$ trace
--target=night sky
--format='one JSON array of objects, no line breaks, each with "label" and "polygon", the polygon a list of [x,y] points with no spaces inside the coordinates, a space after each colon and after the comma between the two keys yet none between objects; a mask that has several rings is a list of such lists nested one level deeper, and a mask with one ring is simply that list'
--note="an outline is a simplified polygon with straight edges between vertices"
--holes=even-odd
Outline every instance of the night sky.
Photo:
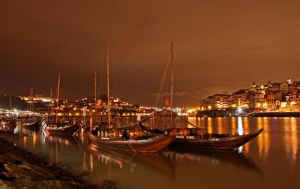
[{"label": "night sky", "polygon": [[174,40],[175,48],[175,105],[196,104],[203,98],[209,95],[226,91],[231,92],[240,88],[248,87],[251,82],[265,83],[269,80],[274,81],[282,81],[290,77],[295,80],[300,79],[299,73],[300,67],[300,1],[284,0],[253,0],[249,1],[237,0],[153,0],[149,1],[139,0],[106,0],[84,1],[67,0],[53,1],[28,0],[24,1],[11,0],[0,2],[0,93],[10,93],[18,95],[29,95],[30,87],[34,88],[34,93],[49,95],[51,88],[55,88],[58,73],[61,72],[61,96],[65,98],[75,98],[93,95],[93,74],[95,70],[99,76],[104,74],[105,46],[108,40],[111,46],[111,56],[112,94],[130,102],[148,105],[154,105],[154,94],[158,92],[165,65],[169,55],[170,42]]}]

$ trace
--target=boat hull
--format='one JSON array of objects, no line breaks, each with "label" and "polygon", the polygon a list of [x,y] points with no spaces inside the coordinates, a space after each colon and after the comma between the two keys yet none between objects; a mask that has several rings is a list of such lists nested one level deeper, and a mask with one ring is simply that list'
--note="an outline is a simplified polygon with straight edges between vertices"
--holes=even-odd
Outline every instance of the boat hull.
[{"label": "boat hull", "polygon": [[263,130],[264,129],[261,129],[255,132],[243,135],[236,135],[220,138],[199,139],[190,139],[176,138],[175,142],[172,145],[173,148],[189,149],[194,150],[233,150],[245,144],[259,135]]},{"label": "boat hull", "polygon": [[40,121],[35,121],[37,122],[29,123],[23,123],[22,126],[27,129],[34,131],[38,131],[40,127]]},{"label": "boat hull", "polygon": [[75,125],[71,125],[62,127],[58,127],[52,128],[48,126],[46,131],[50,134],[53,135],[68,135],[72,136],[79,128],[80,130],[80,126],[77,124],[73,124]]},{"label": "boat hull", "polygon": [[149,153],[153,153],[158,152],[163,149],[170,145],[170,144],[174,142],[175,138],[174,136],[156,136],[149,139],[143,140],[115,140],[103,139],[89,132],[87,132],[87,136],[93,144],[97,145],[100,147],[102,147],[110,149],[126,151],[134,152]]}]

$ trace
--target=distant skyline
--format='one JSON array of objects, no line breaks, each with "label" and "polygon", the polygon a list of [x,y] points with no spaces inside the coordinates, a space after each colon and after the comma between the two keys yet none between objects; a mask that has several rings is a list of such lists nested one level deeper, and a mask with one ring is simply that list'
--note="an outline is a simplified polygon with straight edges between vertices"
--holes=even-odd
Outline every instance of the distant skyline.
[{"label": "distant skyline", "polygon": [[300,79],[299,73],[300,65],[300,2],[295,0],[278,1],[262,0],[245,1],[235,0],[224,1],[190,0],[185,1],[173,0],[156,0],[150,1],[128,0],[114,0],[110,1],[96,0],[86,2],[77,0],[69,1],[46,2],[30,0],[26,1],[0,1],[0,93],[9,93],[19,95],[29,95],[30,88],[34,88],[34,93],[49,95],[51,88],[55,91],[58,73],[61,72],[61,97],[73,99],[93,95],[93,77],[96,70],[99,82],[104,74],[105,43],[110,41],[111,53],[112,94],[132,103],[154,105],[155,95],[158,91],[165,65],[169,55],[170,42],[174,40],[175,48],[175,105],[196,104],[208,96],[225,91],[230,93],[242,88],[248,87],[252,82],[265,83],[269,80],[273,82],[284,81],[289,78],[296,80]]}]

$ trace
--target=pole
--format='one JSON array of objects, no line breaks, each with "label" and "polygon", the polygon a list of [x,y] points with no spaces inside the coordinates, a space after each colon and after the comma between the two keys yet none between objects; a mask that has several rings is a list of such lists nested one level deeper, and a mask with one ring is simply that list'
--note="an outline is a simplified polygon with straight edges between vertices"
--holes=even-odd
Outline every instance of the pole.
[{"label": "pole", "polygon": [[108,126],[110,129],[111,125],[111,117],[110,113],[111,115],[110,106],[110,64],[109,59],[110,47],[108,43],[107,42],[106,55],[106,63],[107,71],[106,69],[107,73],[107,99],[108,97],[107,101],[108,115]]},{"label": "pole", "polygon": [[94,94],[95,108],[95,112],[97,109],[96,105],[97,107],[97,96],[96,98],[97,92],[97,84],[96,80],[97,78],[96,71],[94,74]]},{"label": "pole", "polygon": [[57,124],[58,121],[58,115],[59,101],[59,94],[60,90],[59,92],[60,88],[60,72],[58,76],[57,91],[57,95],[56,102],[57,100],[56,113],[56,119],[55,120]]},{"label": "pole", "polygon": [[174,65],[173,61],[174,55],[174,45],[172,40],[171,45],[170,52],[170,56],[171,72],[171,84],[170,99],[171,103],[170,101],[171,118],[171,129],[173,126],[173,101],[174,85]]}]

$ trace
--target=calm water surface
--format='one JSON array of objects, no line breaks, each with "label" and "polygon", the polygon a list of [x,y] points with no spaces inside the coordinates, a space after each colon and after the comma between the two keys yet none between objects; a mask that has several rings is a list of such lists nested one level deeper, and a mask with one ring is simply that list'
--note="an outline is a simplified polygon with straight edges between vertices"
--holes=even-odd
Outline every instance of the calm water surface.
[{"label": "calm water surface", "polygon": [[29,136],[20,139],[16,142],[19,146],[48,155],[50,161],[59,162],[63,162],[75,170],[81,170],[88,171],[91,173],[85,178],[92,182],[100,184],[104,180],[111,180],[115,181],[117,186],[123,189],[146,189],[154,188],[158,189],[213,188],[264,188],[294,188],[300,185],[299,147],[300,141],[300,118],[191,118],[188,120],[201,127],[206,128],[209,132],[218,133],[237,133],[241,134],[257,130],[262,127],[265,131],[252,141],[234,152],[200,152],[196,153],[186,152],[175,152],[170,150],[166,150],[158,154],[128,154],[114,151],[100,150],[95,151],[91,149],[84,137],[75,138],[62,138],[51,136],[47,136],[40,131],[36,133],[23,130],[21,132],[27,132]]}]

